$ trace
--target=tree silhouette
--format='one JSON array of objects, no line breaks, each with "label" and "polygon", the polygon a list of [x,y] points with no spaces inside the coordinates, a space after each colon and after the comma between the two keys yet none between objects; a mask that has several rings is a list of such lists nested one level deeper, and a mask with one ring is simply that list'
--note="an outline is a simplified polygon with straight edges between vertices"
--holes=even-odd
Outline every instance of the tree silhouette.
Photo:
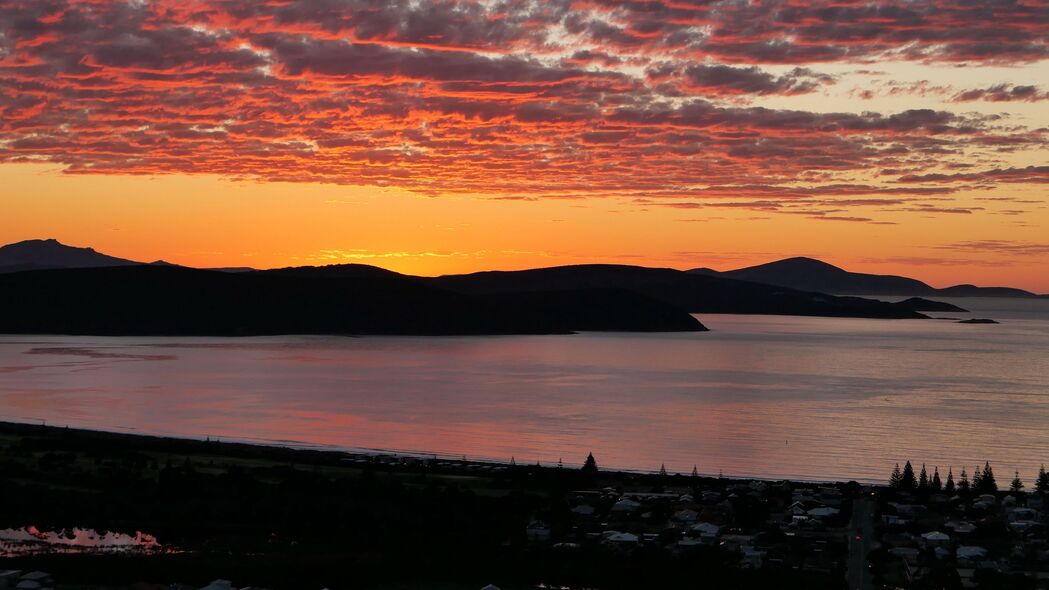
[{"label": "tree silhouette", "polygon": [[944,487],[944,491],[948,493],[953,493],[955,490],[955,484],[953,474],[953,470],[949,465],[948,475]]},{"label": "tree silhouette", "polygon": [[934,467],[934,471],[933,475],[931,479],[930,486],[933,491],[938,492],[942,490],[942,482],[940,476],[938,472],[938,466]]},{"label": "tree silhouette", "polygon": [[974,492],[979,493],[982,491],[983,487],[982,481],[983,477],[983,473],[980,467],[978,465],[974,470],[972,478],[972,483],[971,488]]},{"label": "tree silhouette", "polygon": [[960,476],[960,480],[958,484],[958,490],[963,493],[967,493],[970,489],[970,482],[966,471],[963,466]]},{"label": "tree silhouette", "polygon": [[667,471],[665,467],[665,464],[661,464],[661,467],[659,471],[659,476],[663,477],[667,476]]},{"label": "tree silhouette", "polygon": [[900,467],[897,462],[890,476],[889,481],[889,487],[897,490],[900,486],[902,481],[902,475]]},{"label": "tree silhouette", "polygon": [[1021,479],[1018,470],[1015,473],[1014,478],[1010,484],[1010,491],[1015,493],[1019,493],[1024,489],[1024,485]]},{"label": "tree silhouette", "polygon": [[696,466],[695,463],[691,474],[692,478],[697,478],[699,477],[697,464]]},{"label": "tree silhouette", "polygon": [[989,464],[989,462],[985,462],[984,469],[980,481],[980,490],[986,493],[994,493],[998,491],[998,489],[993,472],[993,470]]},{"label": "tree silhouette", "polygon": [[921,468],[920,475],[918,483],[918,489],[922,491],[927,491],[929,487],[929,479],[926,468],[925,464],[923,463]]},{"label": "tree silhouette", "polygon": [[917,483],[913,467],[909,459],[905,464],[902,474],[900,489],[907,491],[912,491],[916,489]]},{"label": "tree silhouette", "polygon": [[592,474],[597,473],[598,469],[595,459],[591,451],[588,455],[582,468],[582,473]]},{"label": "tree silhouette", "polygon": [[1038,476],[1036,483],[1036,489],[1039,493],[1046,494],[1049,490],[1049,475],[1046,471],[1043,463],[1039,471]]}]

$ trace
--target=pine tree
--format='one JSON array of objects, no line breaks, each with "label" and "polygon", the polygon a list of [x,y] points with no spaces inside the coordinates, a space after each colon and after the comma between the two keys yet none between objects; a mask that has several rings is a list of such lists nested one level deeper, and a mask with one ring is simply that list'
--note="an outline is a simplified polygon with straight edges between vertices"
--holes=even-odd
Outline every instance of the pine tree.
[{"label": "pine tree", "polygon": [[1021,479],[1018,470],[1014,472],[1015,474],[1014,478],[1010,484],[1010,491],[1014,493],[1019,493],[1024,489],[1024,485]]},{"label": "pine tree", "polygon": [[510,466],[512,467],[516,466],[516,464],[515,457],[513,456],[511,457]]},{"label": "pine tree", "polygon": [[889,487],[897,490],[900,486],[902,481],[902,476],[900,467],[898,463],[896,463],[894,468],[889,479]]},{"label": "pine tree", "polygon": [[661,464],[661,467],[659,471],[659,475],[664,477],[667,476],[667,472],[665,466],[665,464]]},{"label": "pine tree", "polygon": [[970,488],[970,482],[966,471],[963,466],[960,476],[960,480],[958,484],[958,490],[963,493],[969,492]]},{"label": "pine tree", "polygon": [[955,484],[953,474],[953,469],[949,466],[949,470],[945,485],[944,486],[944,491],[948,493],[955,493]]},{"label": "pine tree", "polygon": [[982,471],[978,465],[974,470],[972,478],[971,488],[973,492],[980,493],[982,489]]},{"label": "pine tree", "polygon": [[910,461],[907,461],[903,470],[900,488],[905,491],[913,491],[917,486],[917,482],[913,468]]},{"label": "pine tree", "polygon": [[981,485],[985,493],[994,493],[998,491],[998,489],[993,472],[993,470],[989,464],[989,462],[985,462],[984,470],[981,479]]},{"label": "pine tree", "polygon": [[692,479],[693,478],[697,478],[699,477],[697,464],[696,466],[695,463],[691,474]]},{"label": "pine tree", "polygon": [[925,464],[923,462],[918,483],[918,489],[922,491],[927,491],[929,487],[929,479],[926,468]]},{"label": "pine tree", "polygon": [[938,472],[938,466],[936,466],[932,477],[930,485],[932,490],[936,492],[941,491],[943,486],[940,476]]},{"label": "pine tree", "polygon": [[1049,493],[1049,474],[1047,474],[1044,464],[1043,464],[1040,469],[1036,483],[1036,489],[1039,493],[1044,494]]},{"label": "pine tree", "polygon": [[595,459],[591,451],[588,455],[582,468],[582,472],[590,474],[597,473],[598,469]]}]

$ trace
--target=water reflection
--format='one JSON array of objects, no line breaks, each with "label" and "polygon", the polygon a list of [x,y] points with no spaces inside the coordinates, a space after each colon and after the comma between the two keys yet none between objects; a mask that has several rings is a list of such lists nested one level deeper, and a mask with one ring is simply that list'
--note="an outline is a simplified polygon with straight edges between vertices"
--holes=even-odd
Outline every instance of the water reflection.
[{"label": "water reflection", "polygon": [[698,334],[587,334],[566,336],[426,338],[356,338],[300,337],[234,339],[204,338],[0,337],[0,419],[41,419],[53,424],[225,439],[276,441],[359,449],[381,449],[505,460],[579,463],[591,450],[605,466],[690,472],[695,463],[701,472],[775,477],[883,479],[893,463],[909,459],[939,467],[982,464],[986,459],[1007,473],[1017,468],[1028,480],[1049,455],[1049,302],[1024,301],[1006,314],[1007,301],[993,300],[998,316],[980,312],[977,300],[961,302],[980,314],[1008,320],[999,325],[964,325],[943,321],[906,321],[748,316],[702,316],[713,332]]}]

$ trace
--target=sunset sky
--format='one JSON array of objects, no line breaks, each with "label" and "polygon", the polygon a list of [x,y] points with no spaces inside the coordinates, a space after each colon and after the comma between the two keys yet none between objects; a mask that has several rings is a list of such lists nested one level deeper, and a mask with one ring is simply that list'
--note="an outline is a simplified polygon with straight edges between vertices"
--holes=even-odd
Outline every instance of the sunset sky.
[{"label": "sunset sky", "polygon": [[814,256],[855,270],[907,274],[940,286],[964,282],[1003,284],[1049,293],[1049,0],[853,2],[636,0],[464,1],[415,0],[0,0],[0,243],[48,237],[128,258],[205,266],[276,266],[360,262],[423,275],[592,262],[728,269],[795,255]]}]

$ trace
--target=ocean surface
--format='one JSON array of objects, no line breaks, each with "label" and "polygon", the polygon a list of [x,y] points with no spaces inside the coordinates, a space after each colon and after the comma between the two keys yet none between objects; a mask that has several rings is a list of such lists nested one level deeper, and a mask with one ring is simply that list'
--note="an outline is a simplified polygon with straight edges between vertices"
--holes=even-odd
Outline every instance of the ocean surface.
[{"label": "ocean surface", "polygon": [[325,447],[381,450],[505,461],[580,464],[592,450],[600,466],[653,471],[665,463],[667,470],[772,478],[885,480],[896,462],[908,460],[955,471],[991,461],[1000,482],[1007,482],[1017,469],[1030,485],[1041,463],[1049,463],[1049,300],[955,299],[974,314],[929,314],[941,317],[989,317],[1003,322],[997,325],[966,325],[944,320],[871,320],[773,316],[699,315],[711,332],[660,334],[588,333],[568,336],[406,337],[125,338],[48,336],[0,336],[0,419],[128,432]]}]

